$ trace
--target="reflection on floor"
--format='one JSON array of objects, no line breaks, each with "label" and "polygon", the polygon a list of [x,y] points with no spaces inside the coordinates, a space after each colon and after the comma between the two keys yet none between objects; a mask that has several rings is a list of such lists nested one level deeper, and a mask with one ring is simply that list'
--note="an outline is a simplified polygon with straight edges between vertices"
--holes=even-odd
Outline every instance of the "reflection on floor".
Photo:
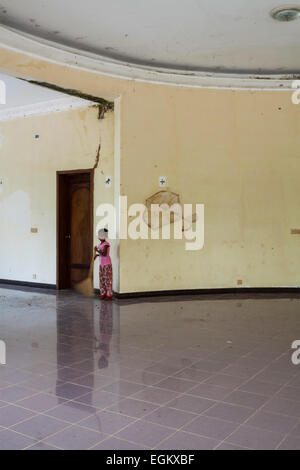
[{"label": "reflection on floor", "polygon": [[291,343],[300,337],[300,298],[283,296],[229,297],[224,296],[162,299],[127,302],[123,301],[105,302],[96,299],[87,299],[68,291],[61,293],[36,291],[14,290],[2,287],[0,291],[0,339],[7,343],[7,365],[0,365],[0,449],[253,449],[300,449],[300,366],[293,365]]}]

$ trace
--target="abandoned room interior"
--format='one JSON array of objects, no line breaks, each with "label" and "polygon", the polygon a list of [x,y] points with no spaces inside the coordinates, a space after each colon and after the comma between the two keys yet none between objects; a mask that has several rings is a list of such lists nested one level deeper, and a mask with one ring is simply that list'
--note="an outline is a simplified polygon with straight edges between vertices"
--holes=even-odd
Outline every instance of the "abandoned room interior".
[{"label": "abandoned room interior", "polygon": [[299,51],[300,2],[292,6],[283,0],[281,7],[274,0],[236,1],[206,0],[164,1],[115,0],[58,1],[26,0],[1,0],[0,11],[0,450],[101,450],[105,451],[300,450],[300,210],[300,84]]}]

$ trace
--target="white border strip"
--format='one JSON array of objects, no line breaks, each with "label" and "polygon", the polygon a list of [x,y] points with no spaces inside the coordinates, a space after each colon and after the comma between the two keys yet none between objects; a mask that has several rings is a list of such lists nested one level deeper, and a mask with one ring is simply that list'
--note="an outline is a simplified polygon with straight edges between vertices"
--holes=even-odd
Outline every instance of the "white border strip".
[{"label": "white border strip", "polygon": [[297,75],[278,75],[236,74],[193,72],[185,72],[160,68],[153,68],[125,63],[94,54],[88,53],[29,35],[30,34],[21,33],[11,28],[0,26],[0,47],[53,63],[96,74],[104,75],[115,78],[173,86],[200,88],[229,89],[277,90],[291,90],[291,82],[300,77]]},{"label": "white border strip", "polygon": [[43,115],[52,113],[65,111],[88,107],[97,105],[95,102],[91,102],[77,98],[73,98],[63,98],[45,102],[40,102],[35,104],[13,107],[6,109],[0,106],[0,122],[11,120],[39,115]]}]

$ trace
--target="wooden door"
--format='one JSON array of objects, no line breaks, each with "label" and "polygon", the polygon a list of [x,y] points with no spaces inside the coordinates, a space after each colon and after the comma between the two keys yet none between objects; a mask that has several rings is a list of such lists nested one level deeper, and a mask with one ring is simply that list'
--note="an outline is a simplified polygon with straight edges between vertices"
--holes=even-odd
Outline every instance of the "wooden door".
[{"label": "wooden door", "polygon": [[75,283],[79,282],[87,277],[93,252],[93,184],[92,180],[93,172],[90,170],[86,171],[69,173],[58,173],[58,268],[57,285],[58,289],[65,289],[74,287]]}]

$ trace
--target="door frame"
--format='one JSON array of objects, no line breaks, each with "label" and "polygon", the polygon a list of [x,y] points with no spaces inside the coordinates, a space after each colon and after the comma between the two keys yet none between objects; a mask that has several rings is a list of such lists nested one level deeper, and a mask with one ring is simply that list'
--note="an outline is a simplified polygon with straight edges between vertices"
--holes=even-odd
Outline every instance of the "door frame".
[{"label": "door frame", "polygon": [[61,282],[62,284],[60,269],[61,243],[60,245],[60,231],[61,227],[60,220],[60,203],[61,181],[61,176],[77,174],[83,173],[84,174],[89,174],[90,194],[90,205],[89,209],[90,213],[90,246],[93,247],[94,237],[94,169],[80,169],[76,170],[72,170],[58,171],[56,173],[56,289],[58,290],[62,289]]}]

